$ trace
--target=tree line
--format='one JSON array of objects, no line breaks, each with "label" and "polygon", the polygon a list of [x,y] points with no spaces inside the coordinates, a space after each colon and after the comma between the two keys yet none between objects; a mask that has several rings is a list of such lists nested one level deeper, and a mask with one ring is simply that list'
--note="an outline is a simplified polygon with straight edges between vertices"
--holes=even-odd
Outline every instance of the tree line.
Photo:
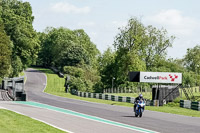
[{"label": "tree line", "polygon": [[150,25],[146,26],[135,17],[129,19],[127,24],[125,27],[121,27],[113,42],[114,49],[109,48],[101,54],[95,44],[90,39],[86,32],[82,29],[71,30],[64,27],[56,28],[52,27],[48,27],[42,32],[37,32],[32,25],[34,18],[32,14],[32,8],[29,2],[24,2],[17,0],[0,0],[0,78],[18,76],[21,71],[32,65],[37,65],[45,67],[55,67],[65,74],[65,76],[70,76],[68,83],[70,87],[81,91],[96,92],[101,92],[105,89],[113,87],[132,87],[143,86],[141,87],[151,86],[151,84],[143,84],[128,82],[128,72],[133,71],[169,72],[179,72],[183,73],[183,85],[195,86],[200,84],[200,78],[199,74],[200,64],[200,46],[196,45],[194,48],[190,48],[182,59],[167,58],[167,48],[172,47],[175,36],[169,36],[165,28],[159,29]]},{"label": "tree line", "polygon": [[29,66],[36,60],[40,45],[40,43],[37,34],[32,25],[34,18],[32,15],[32,9],[29,3],[27,2],[23,2],[15,0],[0,0],[0,32],[1,36],[0,41],[0,77],[2,78],[7,76],[11,77],[18,76],[18,75],[21,71]]}]

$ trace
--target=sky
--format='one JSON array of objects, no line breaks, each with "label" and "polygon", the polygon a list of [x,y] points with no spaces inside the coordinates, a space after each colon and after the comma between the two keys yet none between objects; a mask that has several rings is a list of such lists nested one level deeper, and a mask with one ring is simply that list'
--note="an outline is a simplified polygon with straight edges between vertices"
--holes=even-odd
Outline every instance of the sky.
[{"label": "sky", "polygon": [[188,48],[192,48],[200,44],[200,7],[199,9],[200,1],[198,0],[23,0],[24,2],[27,1],[31,4],[33,12],[33,16],[35,17],[33,24],[35,30],[39,32],[43,32],[46,27],[53,27],[57,28],[62,27],[68,28],[72,30],[79,29],[83,29],[90,37],[92,42],[97,45],[97,47],[100,51],[102,53],[109,47],[113,48],[113,44],[115,36],[119,33],[119,28],[127,25],[128,20],[132,17],[136,17],[146,26],[151,25],[159,29],[163,28],[168,31],[168,36],[175,36],[176,38],[173,43],[173,47],[167,49],[168,53],[168,58],[180,59],[183,58],[186,53]]}]

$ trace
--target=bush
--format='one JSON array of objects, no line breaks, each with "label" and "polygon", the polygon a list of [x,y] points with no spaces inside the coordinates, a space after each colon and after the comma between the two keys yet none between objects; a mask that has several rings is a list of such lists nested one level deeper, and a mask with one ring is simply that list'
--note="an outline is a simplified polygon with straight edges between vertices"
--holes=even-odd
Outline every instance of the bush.
[{"label": "bush", "polygon": [[70,89],[74,89],[78,91],[87,92],[93,92],[93,83],[91,81],[82,79],[78,77],[79,78],[71,76],[71,78],[68,83],[70,88]]},{"label": "bush", "polygon": [[77,78],[72,76],[71,77],[68,83],[69,83],[70,89],[74,89],[78,91],[85,91],[86,89],[85,85],[81,78]]},{"label": "bush", "polygon": [[63,71],[65,75],[66,74],[70,76],[70,79],[68,83],[70,88],[73,89],[77,90],[78,91],[89,92],[93,92],[96,90],[94,89],[96,84],[100,81],[100,77],[98,75],[97,71],[90,67],[91,66],[84,65],[86,66],[80,66],[83,68],[72,66],[67,66],[63,67]]},{"label": "bush", "polygon": [[84,73],[84,70],[81,68],[76,67],[72,66],[64,66],[63,71],[65,74],[68,74],[75,77],[83,77]]}]

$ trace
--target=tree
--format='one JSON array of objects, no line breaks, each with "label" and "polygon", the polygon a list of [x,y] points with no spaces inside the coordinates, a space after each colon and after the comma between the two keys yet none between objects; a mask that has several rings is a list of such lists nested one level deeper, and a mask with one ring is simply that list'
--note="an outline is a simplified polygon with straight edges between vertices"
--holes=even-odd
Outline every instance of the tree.
[{"label": "tree", "polygon": [[79,46],[82,46],[85,50],[86,53],[85,53],[89,58],[89,64],[93,66],[93,67],[97,67],[97,55],[101,54],[100,53],[98,49],[97,49],[95,44],[92,42],[91,41],[89,36],[85,33],[83,29],[77,29],[79,30],[74,30],[74,32],[78,39]]},{"label": "tree", "polygon": [[172,46],[172,42],[174,38],[173,36],[169,37],[167,35],[167,31],[163,29],[159,30],[154,27],[150,26],[145,27],[137,18],[131,18],[128,22],[127,26],[120,28],[120,33],[117,34],[115,38],[114,44],[113,44],[116,50],[115,67],[115,71],[117,79],[118,84],[122,84],[128,81],[127,74],[128,76],[128,72],[133,71],[150,71],[154,68],[156,63],[166,58],[166,50],[167,48]]},{"label": "tree", "polygon": [[[33,28],[32,23],[34,18],[32,15],[32,10],[30,4],[27,2],[23,2],[16,0],[2,0],[1,3],[1,9],[2,7],[1,13],[1,17],[3,21],[4,27],[5,30],[7,35],[11,37],[10,38],[13,43],[12,60],[12,62],[20,61],[22,66],[22,67],[19,68],[25,68],[34,62],[37,57],[37,55],[39,48],[39,41],[36,32]],[[15,67],[16,63],[12,63],[13,70],[17,68]],[[16,72],[18,71],[17,69]]]},{"label": "tree", "polygon": [[86,33],[82,30],[77,30],[73,31],[69,29],[61,27],[57,29],[55,28],[47,28],[45,34],[40,34],[41,47],[42,47],[40,54],[39,54],[41,59],[43,60],[44,65],[52,66],[56,66],[62,68],[65,66],[76,66],[82,62],[85,64],[91,65],[94,67],[97,61],[97,56],[99,52],[96,47],[90,40],[90,39]]},{"label": "tree", "polygon": [[111,88],[112,78],[115,77],[114,73],[115,73],[114,69],[113,69],[115,65],[114,63],[115,61],[115,56],[116,56],[115,52],[112,52],[111,48],[109,48],[100,56],[99,56],[98,60],[99,64],[99,68],[98,69],[100,72],[101,80],[102,84],[101,88]]},{"label": "tree", "polygon": [[9,75],[11,71],[11,58],[12,48],[12,44],[9,37],[6,34],[4,30],[4,26],[3,25],[0,20],[0,78],[2,78],[6,76],[10,76]]},{"label": "tree", "polygon": [[58,55],[60,56],[57,60],[57,61],[56,65],[61,67],[66,66],[76,66],[81,63],[84,62],[84,64],[89,64],[89,58],[86,51],[83,47],[76,45],[71,45],[73,46],[69,46],[64,50],[60,52],[62,53]]},{"label": "tree", "polygon": [[156,29],[155,27],[149,26],[146,28],[147,38],[145,39],[146,43],[144,43],[144,47],[142,47],[143,50],[141,54],[143,57],[145,61],[147,70],[150,71],[151,71],[157,62],[159,62],[159,60],[165,60],[167,53],[167,48],[172,47],[172,43],[175,38],[174,36],[170,36],[170,37],[167,36],[167,32],[166,30],[162,28],[163,29]]},{"label": "tree", "polygon": [[132,18],[128,21],[128,25],[125,27],[120,29],[120,33],[117,34],[115,38],[114,44],[113,44],[116,49],[115,68],[115,73],[116,81],[118,84],[122,84],[126,82],[128,80],[128,76],[127,76],[129,72],[134,70],[137,71],[145,70],[144,62],[143,62],[141,54],[142,48],[144,45],[146,39],[145,28],[142,23],[140,23],[136,18]]},{"label": "tree", "polygon": [[74,33],[74,32],[69,29],[61,27],[62,28],[55,29],[57,28],[47,28],[45,34],[47,35],[41,34],[44,37],[40,37],[41,41],[41,47],[42,47],[39,55],[42,60],[44,65],[47,66],[58,66],[62,68],[64,66],[75,65],[79,63],[83,60],[86,62],[88,62],[88,58],[86,57],[85,50],[83,47],[78,45],[78,39]]},{"label": "tree", "polygon": [[189,48],[188,47],[187,52],[183,60],[184,60],[184,64],[186,67],[188,69],[194,72],[199,74],[200,70],[200,46],[198,45],[197,45],[193,48]]}]

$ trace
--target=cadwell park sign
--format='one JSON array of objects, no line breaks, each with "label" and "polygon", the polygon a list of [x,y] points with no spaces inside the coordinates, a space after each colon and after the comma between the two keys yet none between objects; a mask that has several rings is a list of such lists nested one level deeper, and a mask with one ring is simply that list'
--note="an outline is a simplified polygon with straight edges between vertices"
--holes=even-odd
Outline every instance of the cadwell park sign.
[{"label": "cadwell park sign", "polygon": [[164,72],[131,72],[130,71],[129,76],[130,81],[135,82],[153,83],[167,83],[178,84],[182,84],[182,73],[178,73]]},{"label": "cadwell park sign", "polygon": [[182,73],[174,73],[158,72],[140,72],[140,82],[156,83],[174,83],[181,84],[182,82]]}]

